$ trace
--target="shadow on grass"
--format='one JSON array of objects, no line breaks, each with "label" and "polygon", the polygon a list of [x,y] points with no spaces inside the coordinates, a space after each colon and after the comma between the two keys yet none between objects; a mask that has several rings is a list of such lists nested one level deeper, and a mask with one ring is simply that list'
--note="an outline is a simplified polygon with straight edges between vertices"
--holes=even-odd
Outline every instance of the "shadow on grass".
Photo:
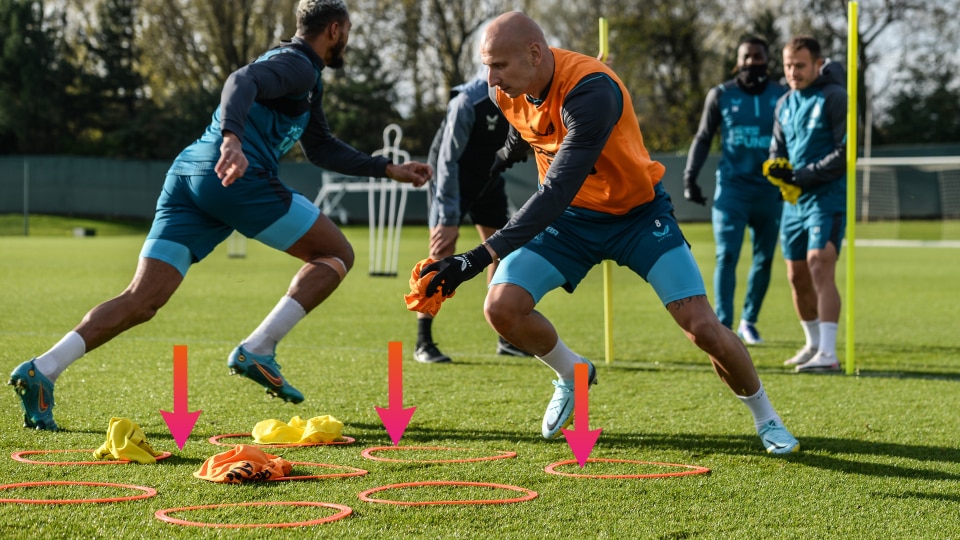
[{"label": "shadow on grass", "polygon": [[[879,458],[898,458],[926,462],[960,464],[960,449],[939,446],[910,445],[869,441],[846,438],[816,437],[802,437],[801,442],[801,452],[786,457],[792,462],[822,469],[852,474],[925,480],[960,480],[960,474],[945,471],[905,466],[898,459],[898,465],[864,461],[862,456],[875,456]],[[758,443],[755,436],[705,436],[685,434],[613,434],[604,432],[600,440],[604,446],[658,448],[686,451],[697,454],[750,454],[757,451]]]},{"label": "shadow on grass", "polygon": [[[604,365],[602,369],[613,371],[651,372],[664,371],[712,371],[712,367],[709,362],[679,361],[669,361],[647,362],[632,360],[619,360],[611,365]],[[923,370],[882,369],[858,369],[854,377],[934,380],[956,381],[960,383],[960,371],[931,369]],[[756,371],[762,375],[782,375],[806,377],[814,376],[827,377],[831,376],[838,377],[846,376],[844,372],[824,373],[812,373],[798,374],[794,372],[792,368],[756,366]],[[960,349],[955,352],[945,353],[960,357]],[[952,351],[956,348],[944,347],[944,351]]]},{"label": "shadow on grass", "polygon": [[171,456],[158,462],[158,464],[181,465],[189,464],[194,466],[198,466],[207,461],[203,458],[192,458],[179,455],[174,452]]},{"label": "shadow on grass", "polygon": [[954,495],[935,493],[925,493],[912,491],[898,494],[884,493],[879,493],[875,492],[871,494],[876,497],[899,499],[918,499],[939,500],[954,503],[960,503],[960,495]]},{"label": "shadow on grass", "polygon": [[[73,429],[61,426],[59,430],[55,432],[43,432],[46,433],[69,434],[88,434],[97,436],[102,440],[105,436],[108,430],[82,429]],[[171,435],[170,431],[164,431],[144,430],[147,441],[153,444],[152,441],[162,441],[171,439]],[[202,436],[195,434],[190,436],[194,439]],[[209,437],[203,436],[204,442]]]},{"label": "shadow on grass", "polygon": [[[519,443],[528,444],[539,442],[550,444],[557,442],[564,444],[562,437],[556,441],[544,441],[537,433],[527,432],[492,430],[466,430],[423,427],[419,425],[412,425],[404,432],[400,445],[437,445],[442,441],[462,441],[466,443],[491,441],[506,445]],[[365,438],[364,444],[368,443],[370,439],[385,439],[389,445],[389,439],[382,424],[350,423],[350,428],[368,430],[377,434],[366,437],[360,435],[356,436],[357,443],[361,443],[361,437]]]},{"label": "shadow on grass", "polygon": [[[784,457],[790,462],[826,470],[870,476],[924,480],[960,480],[960,473],[903,464],[905,459],[921,462],[960,464],[960,449],[940,446],[913,445],[867,441],[848,438],[816,437],[803,437],[801,441],[801,452]],[[632,449],[681,451],[696,455],[719,454],[751,456],[763,452],[756,435],[728,436],[684,434],[636,433],[618,433],[604,431],[599,440],[597,449]],[[502,447],[518,443],[535,444],[567,444],[563,438],[546,441],[534,434],[503,431],[470,431],[451,429],[416,428],[407,430],[400,445],[437,445],[439,441],[463,441],[465,448],[476,442],[500,442]],[[896,464],[871,462],[866,456],[875,456],[877,460],[896,458]],[[363,429],[382,429],[382,426],[364,425]]]},{"label": "shadow on grass", "polygon": [[876,370],[858,370],[856,376],[867,378],[891,378],[900,379],[943,380],[960,382],[960,373],[940,371],[941,372],[931,371]]},{"label": "shadow on grass", "polygon": [[960,353],[960,347],[956,346],[921,344],[912,344],[908,345],[900,344],[893,344],[872,343],[861,346],[859,344],[856,348],[857,353],[861,355],[875,354],[878,355],[915,355],[919,353],[926,353],[938,356],[957,357]]}]

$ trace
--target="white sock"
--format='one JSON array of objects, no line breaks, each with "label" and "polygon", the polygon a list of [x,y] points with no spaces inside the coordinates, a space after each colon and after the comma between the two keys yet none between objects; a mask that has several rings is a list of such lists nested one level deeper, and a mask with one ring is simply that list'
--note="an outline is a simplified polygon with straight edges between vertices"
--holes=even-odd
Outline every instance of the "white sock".
[{"label": "white sock", "polygon": [[748,408],[753,415],[755,426],[758,431],[765,424],[772,420],[782,423],[782,421],[773,408],[761,384],[761,386],[757,393],[751,396],[737,396]]},{"label": "white sock", "polygon": [[820,322],[818,318],[811,321],[800,321],[806,338],[806,348],[814,349],[818,349],[820,341]]},{"label": "white sock", "polygon": [[556,346],[548,353],[537,358],[554,370],[561,381],[574,381],[575,365],[583,362],[582,358],[567,347],[559,337]]},{"label": "white sock", "polygon": [[289,296],[284,296],[255,330],[241,344],[250,353],[261,355],[270,355],[274,353],[277,344],[306,314],[304,308],[297,302]]},{"label": "white sock", "polygon": [[53,382],[57,379],[62,372],[70,365],[84,355],[86,351],[86,346],[82,337],[73,330],[64,336],[60,341],[49,350],[35,359],[34,364],[37,370]]},{"label": "white sock", "polygon": [[836,356],[836,338],[838,330],[838,323],[832,322],[821,322],[820,327],[819,352]]}]

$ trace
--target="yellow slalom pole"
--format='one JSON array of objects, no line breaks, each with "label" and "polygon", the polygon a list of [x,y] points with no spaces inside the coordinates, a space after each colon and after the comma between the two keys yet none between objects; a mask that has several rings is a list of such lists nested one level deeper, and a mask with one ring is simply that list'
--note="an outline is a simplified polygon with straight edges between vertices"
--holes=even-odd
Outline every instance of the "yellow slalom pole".
[{"label": "yellow slalom pole", "polygon": [[[612,261],[608,260],[602,261],[603,279],[604,309],[604,342],[605,362],[610,365],[613,361],[613,330],[612,265]],[[608,60],[609,50],[608,25],[606,17],[599,17],[599,44],[600,52],[599,59],[604,62]]]},{"label": "yellow slalom pole", "polygon": [[848,97],[846,153],[847,159],[847,225],[846,230],[847,244],[846,267],[846,332],[845,355],[845,373],[849,375],[855,372],[854,332],[855,312],[855,297],[854,292],[856,223],[857,219],[856,208],[856,169],[858,145],[858,19],[858,3],[852,0],[848,5],[848,48],[847,85]]},{"label": "yellow slalom pole", "polygon": [[607,18],[601,17],[599,19],[599,39],[600,55],[599,59],[603,62],[608,61],[609,49],[608,24]]},{"label": "yellow slalom pole", "polygon": [[604,260],[602,264],[603,274],[604,310],[604,342],[605,360],[607,364],[613,363],[613,337],[612,288],[612,261],[608,260]]}]

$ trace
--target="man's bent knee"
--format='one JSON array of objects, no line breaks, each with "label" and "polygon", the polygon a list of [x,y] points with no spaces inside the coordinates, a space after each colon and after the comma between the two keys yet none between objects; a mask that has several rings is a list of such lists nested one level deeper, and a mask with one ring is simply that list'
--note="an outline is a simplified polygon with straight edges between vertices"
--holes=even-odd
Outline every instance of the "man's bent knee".
[{"label": "man's bent knee", "polygon": [[669,303],[666,307],[671,313],[676,321],[692,341],[698,345],[718,339],[718,333],[728,329],[721,323],[704,296],[698,295]]},{"label": "man's bent knee", "polygon": [[515,322],[518,317],[524,316],[532,311],[535,306],[532,297],[524,288],[511,284],[501,284],[490,287],[484,303],[484,314],[489,324],[495,328],[507,327]]}]

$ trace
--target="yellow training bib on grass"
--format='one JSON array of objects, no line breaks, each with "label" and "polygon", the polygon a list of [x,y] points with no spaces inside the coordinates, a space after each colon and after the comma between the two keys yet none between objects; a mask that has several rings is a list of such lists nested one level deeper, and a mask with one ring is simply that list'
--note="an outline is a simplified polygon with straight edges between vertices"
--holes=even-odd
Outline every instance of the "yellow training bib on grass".
[{"label": "yellow training bib on grass", "polygon": [[331,415],[323,415],[304,421],[298,416],[293,417],[288,424],[274,418],[257,423],[251,434],[255,443],[264,444],[329,443],[342,438],[343,423]]},{"label": "yellow training bib on grass", "polygon": [[93,452],[96,459],[103,460],[111,459],[132,461],[142,464],[156,464],[156,459],[161,453],[154,450],[147,441],[144,433],[139,425],[127,418],[111,418],[108,429],[106,442]]}]

